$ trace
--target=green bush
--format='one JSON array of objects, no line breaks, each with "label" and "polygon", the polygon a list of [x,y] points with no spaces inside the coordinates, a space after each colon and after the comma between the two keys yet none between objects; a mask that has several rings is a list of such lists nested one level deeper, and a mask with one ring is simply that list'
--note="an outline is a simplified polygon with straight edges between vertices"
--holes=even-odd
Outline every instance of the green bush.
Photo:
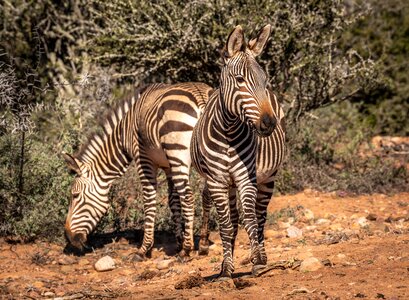
[{"label": "green bush", "polygon": [[0,152],[2,153],[0,167],[0,235],[23,240],[31,240],[39,237],[51,240],[62,240],[65,216],[68,210],[69,188],[72,178],[68,173],[62,159],[47,145],[37,141],[31,136],[26,139],[26,154],[24,164],[24,173],[23,191],[20,193],[17,183],[18,170],[14,161],[18,152],[14,135],[2,135],[0,139]]}]

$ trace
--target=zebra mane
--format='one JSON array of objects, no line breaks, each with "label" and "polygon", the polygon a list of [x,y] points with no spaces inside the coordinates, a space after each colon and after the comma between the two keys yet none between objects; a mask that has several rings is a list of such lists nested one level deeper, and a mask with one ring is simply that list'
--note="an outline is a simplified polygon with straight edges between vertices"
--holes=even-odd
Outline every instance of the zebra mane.
[{"label": "zebra mane", "polygon": [[141,94],[145,91],[148,86],[146,84],[145,86],[133,89],[133,90],[125,94],[125,96],[114,105],[105,112],[103,117],[99,119],[97,130],[90,134],[86,142],[82,144],[79,151],[73,156],[82,161],[87,158],[93,158],[94,156],[92,149],[97,145],[98,149],[100,146],[100,141],[105,141],[112,133],[115,128],[118,124],[126,115],[139,98]]}]

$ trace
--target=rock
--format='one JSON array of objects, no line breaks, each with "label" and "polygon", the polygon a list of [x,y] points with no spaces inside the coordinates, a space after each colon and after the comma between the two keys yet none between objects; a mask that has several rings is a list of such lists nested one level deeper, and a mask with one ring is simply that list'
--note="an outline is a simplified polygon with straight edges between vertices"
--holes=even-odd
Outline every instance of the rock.
[{"label": "rock", "polygon": [[345,254],[341,253],[338,254],[331,259],[332,262],[337,265],[349,265],[349,262],[347,260],[347,256]]},{"label": "rock", "polygon": [[174,260],[172,259],[165,259],[167,260],[162,260],[158,262],[157,261],[156,267],[158,270],[162,270],[167,269],[172,266],[173,266],[174,262]]},{"label": "rock", "polygon": [[307,209],[305,209],[303,213],[304,216],[303,216],[305,220],[310,221],[314,219],[314,214],[311,210]]},{"label": "rock", "polygon": [[54,298],[55,294],[54,292],[48,291],[44,293],[43,292],[43,296],[49,298]]},{"label": "rock", "polygon": [[353,229],[358,229],[363,228],[369,226],[368,220],[364,217],[360,217],[356,219],[355,220],[352,224],[351,227]]},{"label": "rock", "polygon": [[291,227],[287,228],[287,236],[290,238],[297,238],[302,237],[303,233],[302,230],[294,226],[289,226]]},{"label": "rock", "polygon": [[45,286],[43,282],[39,281],[37,281],[33,283],[32,286],[38,289],[41,289],[45,287],[43,286]]},{"label": "rock", "polygon": [[71,265],[76,263],[77,262],[76,258],[75,258],[72,256],[63,255],[63,257],[61,257],[58,261],[59,264],[62,265]]},{"label": "rock", "polygon": [[342,231],[343,229],[342,225],[339,223],[334,223],[336,224],[331,224],[329,228],[334,231]]},{"label": "rock", "polygon": [[316,223],[318,225],[328,225],[331,221],[327,219],[321,218],[317,220]]},{"label": "rock", "polygon": [[286,229],[290,227],[291,225],[290,223],[286,222],[278,221],[277,224],[280,229]]},{"label": "rock", "polygon": [[372,221],[376,221],[377,219],[377,215],[376,215],[372,213],[370,213],[366,218],[368,219],[366,220]]},{"label": "rock", "polygon": [[99,272],[107,271],[115,269],[115,263],[113,259],[109,256],[104,256],[95,263],[94,268]]},{"label": "rock", "polygon": [[321,262],[321,261],[314,257],[309,257],[302,262],[300,266],[300,271],[303,272],[311,272],[316,271],[323,267],[323,265]]}]

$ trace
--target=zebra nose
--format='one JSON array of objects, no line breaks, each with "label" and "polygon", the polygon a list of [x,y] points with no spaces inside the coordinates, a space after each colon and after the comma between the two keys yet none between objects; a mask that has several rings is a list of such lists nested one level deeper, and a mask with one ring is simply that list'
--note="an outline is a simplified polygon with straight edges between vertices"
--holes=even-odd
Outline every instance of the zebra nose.
[{"label": "zebra nose", "polygon": [[260,131],[261,135],[266,136],[267,136],[271,135],[275,128],[277,124],[277,122],[275,118],[270,115],[265,113],[261,116],[260,125]]},{"label": "zebra nose", "polygon": [[83,251],[87,237],[85,233],[84,232],[80,232],[74,233],[69,229],[71,228],[66,227],[65,233],[68,240],[70,244],[79,250]]}]

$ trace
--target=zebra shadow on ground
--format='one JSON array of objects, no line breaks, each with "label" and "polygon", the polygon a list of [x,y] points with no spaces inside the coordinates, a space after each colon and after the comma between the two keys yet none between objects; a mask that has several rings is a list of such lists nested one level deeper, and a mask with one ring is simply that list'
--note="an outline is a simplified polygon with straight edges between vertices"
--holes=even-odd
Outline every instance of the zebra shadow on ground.
[{"label": "zebra shadow on ground", "polygon": [[[73,247],[68,241],[64,249],[64,253],[79,256],[83,256],[88,253],[90,253],[110,247],[114,250],[124,250],[132,248],[136,251],[142,244],[144,230],[125,230],[123,231],[117,231],[109,233],[94,233],[89,236],[83,251]],[[154,244],[152,248],[159,249],[164,252],[165,255],[170,256],[174,256],[178,254],[175,236],[173,232],[165,231],[156,231],[155,233]],[[195,249],[197,251],[200,237],[198,236],[194,237]],[[151,257],[151,251],[148,251],[147,258]],[[125,239],[127,243],[123,241]]]}]

